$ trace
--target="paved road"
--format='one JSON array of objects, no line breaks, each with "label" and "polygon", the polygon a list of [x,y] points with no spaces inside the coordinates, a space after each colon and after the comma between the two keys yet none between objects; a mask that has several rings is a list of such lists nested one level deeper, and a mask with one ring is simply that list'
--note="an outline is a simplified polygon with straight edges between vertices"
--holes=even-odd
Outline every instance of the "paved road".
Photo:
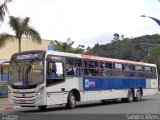
[{"label": "paved road", "polygon": [[25,113],[48,114],[52,113],[50,114],[118,114],[141,113],[160,113],[160,95],[155,95],[153,96],[148,96],[143,98],[142,101],[135,102],[129,103],[124,103],[120,101],[115,102],[111,102],[104,104],[103,105],[100,101],[83,103],[78,104],[76,108],[74,109],[66,109],[64,105],[49,106],[46,111],[39,111],[37,107],[29,108],[17,108],[13,110],[4,111],[0,111],[0,113]]},{"label": "paved road", "polygon": [[[0,114],[21,114],[22,116],[31,115],[36,115],[35,118],[38,116],[39,116],[39,114],[44,116],[47,115],[47,116],[50,115],[55,116],[60,115],[57,117],[61,117],[65,114],[65,115],[68,114],[78,114],[81,116],[79,117],[76,116],[76,120],[78,120],[78,118],[86,116],[87,120],[91,119],[92,117],[90,116],[91,114],[95,116],[95,117],[93,118],[98,117],[94,115],[107,114],[126,114],[122,116],[118,116],[124,118],[128,114],[160,114],[160,95],[155,95],[153,96],[144,97],[142,101],[129,103],[124,103],[120,101],[103,104],[99,101],[80,104],[74,109],[66,109],[65,106],[59,106],[61,105],[55,106],[51,106],[46,109],[48,110],[43,111],[39,111],[38,108],[18,108],[11,110],[0,111]],[[90,114],[89,116],[85,114]],[[158,116],[155,117],[158,118]],[[63,118],[66,119],[66,117]],[[63,115],[61,115],[62,113]],[[159,117],[160,119],[160,116]]]}]

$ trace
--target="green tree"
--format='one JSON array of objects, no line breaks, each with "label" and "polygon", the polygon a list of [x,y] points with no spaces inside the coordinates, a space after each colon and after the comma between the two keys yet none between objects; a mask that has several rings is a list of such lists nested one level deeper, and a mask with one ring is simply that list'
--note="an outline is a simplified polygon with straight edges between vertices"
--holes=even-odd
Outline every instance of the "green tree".
[{"label": "green tree", "polygon": [[3,22],[6,14],[6,13],[10,12],[8,10],[7,4],[13,0],[4,0],[4,3],[2,4],[0,4],[0,22]]},{"label": "green tree", "polygon": [[84,53],[84,47],[86,46],[82,45],[78,45],[78,47],[77,48],[73,48],[72,45],[74,44],[74,40],[73,42],[69,37],[66,42],[57,42],[59,41],[55,40],[55,44],[53,41],[51,44],[56,47],[57,50],[61,52],[65,52],[76,53],[80,54]]},{"label": "green tree", "polygon": [[[158,69],[160,70],[160,45],[156,45],[150,52],[150,55],[149,53],[147,57],[146,55],[145,61],[150,63],[157,64]],[[160,72],[160,71],[159,70],[159,72]]]},{"label": "green tree", "polygon": [[[8,14],[9,12],[7,5],[8,3],[12,1],[13,0],[4,0],[4,3],[1,4],[0,2],[0,22],[2,23],[3,22],[7,12]],[[5,43],[10,40],[12,39],[12,35],[6,34],[8,33],[2,33],[4,34],[0,34],[0,47],[6,46],[5,45]]]},{"label": "green tree", "polygon": [[[152,63],[157,65],[157,69],[159,74],[160,73],[160,45],[157,45],[151,50],[150,54],[148,56],[146,56],[146,58],[145,58],[145,62]],[[158,80],[158,84],[160,86],[160,80]],[[158,74],[158,75],[160,75]]]},{"label": "green tree", "polygon": [[66,42],[60,42],[56,40],[54,41],[57,43],[52,45],[55,46],[58,51],[63,52],[73,52],[73,50],[72,46],[74,43],[75,42],[70,40],[72,39],[68,38]]},{"label": "green tree", "polygon": [[74,53],[76,53],[80,54],[84,53],[84,47],[86,46],[82,45],[78,45],[78,46],[75,50],[74,48]]},{"label": "green tree", "polygon": [[121,36],[117,33],[114,33],[113,36],[115,38],[112,38],[116,41],[118,41],[120,37]]},{"label": "green tree", "polygon": [[34,43],[35,42],[36,42],[40,44],[41,43],[41,39],[40,35],[37,30],[36,30],[30,26],[29,25],[29,20],[31,20],[27,17],[23,19],[18,17],[10,16],[9,19],[10,17],[9,24],[11,28],[12,28],[15,33],[15,37],[17,38],[19,42],[18,41],[19,45],[19,52],[21,52],[21,39],[23,35],[32,39]]}]

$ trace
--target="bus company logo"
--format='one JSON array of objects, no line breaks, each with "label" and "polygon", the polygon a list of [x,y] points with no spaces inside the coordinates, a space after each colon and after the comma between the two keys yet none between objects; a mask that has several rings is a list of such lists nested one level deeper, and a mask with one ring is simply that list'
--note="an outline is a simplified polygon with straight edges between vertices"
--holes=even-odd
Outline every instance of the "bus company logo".
[{"label": "bus company logo", "polygon": [[94,88],[95,86],[95,79],[85,79],[85,88]]},{"label": "bus company logo", "polygon": [[38,54],[28,54],[24,55],[19,55],[17,56],[17,60],[29,59],[33,59],[38,58]]}]

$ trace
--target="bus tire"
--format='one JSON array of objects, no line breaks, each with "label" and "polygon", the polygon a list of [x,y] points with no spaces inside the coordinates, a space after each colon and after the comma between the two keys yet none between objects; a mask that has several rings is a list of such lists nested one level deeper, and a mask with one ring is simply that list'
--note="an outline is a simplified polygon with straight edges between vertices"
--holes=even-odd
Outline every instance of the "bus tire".
[{"label": "bus tire", "polygon": [[67,108],[71,109],[75,108],[76,104],[76,98],[74,94],[72,93],[74,92],[70,92],[70,94],[69,94],[66,106]]},{"label": "bus tire", "polygon": [[45,110],[47,106],[45,105],[43,106],[38,106],[39,110]]},{"label": "bus tire", "polygon": [[141,90],[138,89],[136,92],[136,96],[135,99],[136,101],[140,101],[142,98],[142,94]]},{"label": "bus tire", "polygon": [[102,104],[107,104],[107,100],[101,100]]},{"label": "bus tire", "polygon": [[133,90],[129,89],[127,95],[127,102],[133,102],[134,98],[134,95]]}]

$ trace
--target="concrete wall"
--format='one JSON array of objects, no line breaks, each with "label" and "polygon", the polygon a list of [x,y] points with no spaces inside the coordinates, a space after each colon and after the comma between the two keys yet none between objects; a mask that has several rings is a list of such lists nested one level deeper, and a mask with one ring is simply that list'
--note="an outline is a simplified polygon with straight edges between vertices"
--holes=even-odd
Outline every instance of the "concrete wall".
[{"label": "concrete wall", "polygon": [[[22,38],[21,51],[36,50],[47,50],[48,48],[48,46],[52,40],[42,40],[42,42],[43,43],[39,44],[35,42],[32,42],[32,39],[24,38]],[[11,42],[7,42],[5,46],[5,47],[0,48],[0,59],[10,59],[11,55],[17,52],[18,52],[18,41],[16,38],[13,43],[13,41]]]}]

